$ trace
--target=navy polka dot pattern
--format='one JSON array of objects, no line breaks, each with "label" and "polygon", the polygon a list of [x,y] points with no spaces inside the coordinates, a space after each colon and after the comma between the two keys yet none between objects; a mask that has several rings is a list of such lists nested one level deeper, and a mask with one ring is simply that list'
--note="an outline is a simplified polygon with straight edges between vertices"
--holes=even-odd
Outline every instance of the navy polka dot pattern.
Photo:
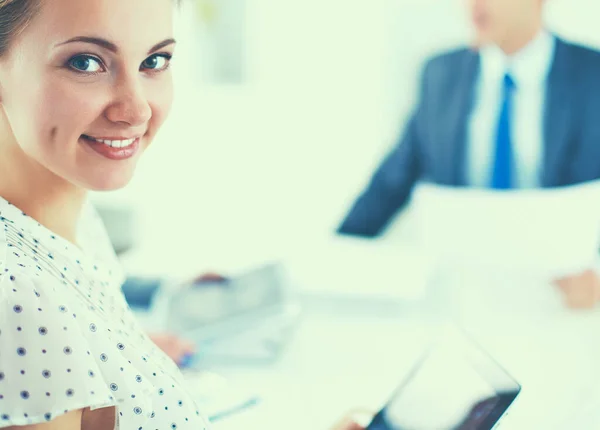
[{"label": "navy polka dot pattern", "polygon": [[101,221],[91,206],[87,203],[80,227],[79,248],[53,233],[0,197],[0,427],[30,425],[49,421],[71,411],[88,407],[92,410],[111,406],[116,408],[116,430],[153,429],[204,430],[209,428],[208,422],[200,415],[194,400],[185,389],[185,382],[177,366],[150,340],[132,314],[120,290],[124,277]]}]

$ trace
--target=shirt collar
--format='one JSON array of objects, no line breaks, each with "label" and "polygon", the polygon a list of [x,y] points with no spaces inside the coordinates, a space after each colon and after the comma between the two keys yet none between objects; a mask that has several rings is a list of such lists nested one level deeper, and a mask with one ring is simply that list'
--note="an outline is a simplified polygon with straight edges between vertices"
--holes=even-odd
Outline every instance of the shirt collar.
[{"label": "shirt collar", "polygon": [[543,30],[523,48],[513,55],[508,56],[498,47],[494,45],[485,46],[480,50],[482,69],[481,67],[482,76],[485,81],[497,81],[501,79],[505,73],[510,73],[514,80],[517,86],[525,87],[535,85],[542,85],[545,81],[549,73],[553,59],[556,40],[548,31]]}]

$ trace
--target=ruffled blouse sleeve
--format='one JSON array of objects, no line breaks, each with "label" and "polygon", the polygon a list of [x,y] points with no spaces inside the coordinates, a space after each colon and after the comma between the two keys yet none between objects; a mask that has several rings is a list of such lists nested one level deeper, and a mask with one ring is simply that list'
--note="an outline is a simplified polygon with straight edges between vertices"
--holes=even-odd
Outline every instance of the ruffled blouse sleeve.
[{"label": "ruffled blouse sleeve", "polygon": [[[68,303],[62,303],[52,285],[39,286],[29,274],[5,274],[0,279],[0,428],[14,425],[19,426],[44,422],[71,411],[88,407],[95,409],[117,404],[112,389],[119,381],[110,378],[105,369],[110,357],[110,351],[100,352],[90,345],[89,337],[85,336],[75,314]],[[87,330],[94,330],[93,326]]]}]

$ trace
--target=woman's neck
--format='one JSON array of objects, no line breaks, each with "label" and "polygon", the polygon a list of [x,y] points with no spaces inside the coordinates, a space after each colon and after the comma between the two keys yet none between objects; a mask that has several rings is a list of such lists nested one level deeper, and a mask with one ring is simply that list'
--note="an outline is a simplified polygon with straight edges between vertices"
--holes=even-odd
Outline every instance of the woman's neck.
[{"label": "woman's neck", "polygon": [[34,219],[55,233],[76,245],[77,227],[87,195],[86,190],[78,187],[53,173],[24,153],[20,146],[16,142],[0,141],[0,195]]}]

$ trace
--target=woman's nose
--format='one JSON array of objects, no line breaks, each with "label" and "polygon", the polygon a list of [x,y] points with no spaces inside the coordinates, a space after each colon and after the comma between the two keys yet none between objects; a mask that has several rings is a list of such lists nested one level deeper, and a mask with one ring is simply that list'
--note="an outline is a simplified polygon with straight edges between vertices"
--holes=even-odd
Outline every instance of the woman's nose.
[{"label": "woman's nose", "polygon": [[129,80],[118,85],[115,91],[115,99],[106,110],[106,116],[111,122],[120,123],[124,123],[131,126],[139,126],[147,123],[150,119],[152,115],[152,110],[143,90],[141,83],[136,80]]}]

